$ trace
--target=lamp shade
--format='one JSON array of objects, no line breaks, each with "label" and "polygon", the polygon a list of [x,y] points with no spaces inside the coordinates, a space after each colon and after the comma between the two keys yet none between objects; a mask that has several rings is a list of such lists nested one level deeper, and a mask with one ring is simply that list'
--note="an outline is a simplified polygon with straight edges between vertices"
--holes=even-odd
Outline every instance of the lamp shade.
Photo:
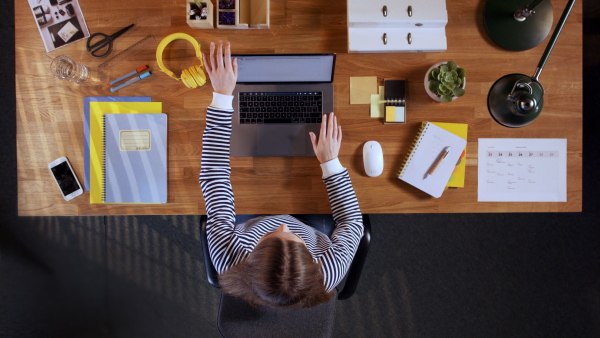
[{"label": "lamp shade", "polygon": [[508,50],[517,51],[521,51],[530,49],[538,45],[546,38],[550,31],[553,21],[553,9],[550,0],[544,0],[535,6],[535,12],[529,16],[521,20],[515,19],[515,13],[526,8],[533,0],[488,0],[485,6],[484,13],[484,23],[487,31],[490,37],[497,45]]}]

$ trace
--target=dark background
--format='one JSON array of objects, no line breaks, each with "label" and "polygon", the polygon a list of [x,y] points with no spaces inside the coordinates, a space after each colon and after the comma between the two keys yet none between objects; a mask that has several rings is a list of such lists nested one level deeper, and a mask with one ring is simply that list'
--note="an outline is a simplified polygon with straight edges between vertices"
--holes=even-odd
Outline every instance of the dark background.
[{"label": "dark background", "polygon": [[[600,285],[599,178],[598,104],[600,69],[600,1],[584,0],[584,104],[583,213],[573,213],[416,215],[412,214],[372,215],[372,245],[357,293],[349,300],[337,302],[335,337],[600,337]],[[0,54],[0,103],[0,168],[0,337],[217,337],[216,324],[219,292],[206,283],[199,239],[199,216],[87,217],[17,217],[15,89],[14,82],[14,28],[13,1],[4,1],[1,8],[0,39],[6,51]]]}]

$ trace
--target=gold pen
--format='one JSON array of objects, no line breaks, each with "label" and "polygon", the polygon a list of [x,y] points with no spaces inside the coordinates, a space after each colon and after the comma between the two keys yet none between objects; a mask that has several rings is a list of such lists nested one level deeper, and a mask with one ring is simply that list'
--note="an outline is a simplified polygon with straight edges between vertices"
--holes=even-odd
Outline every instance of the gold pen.
[{"label": "gold pen", "polygon": [[428,176],[432,175],[444,158],[448,155],[450,151],[450,147],[448,146],[443,149],[441,154],[438,157],[426,174],[424,178],[425,179],[427,179]]}]

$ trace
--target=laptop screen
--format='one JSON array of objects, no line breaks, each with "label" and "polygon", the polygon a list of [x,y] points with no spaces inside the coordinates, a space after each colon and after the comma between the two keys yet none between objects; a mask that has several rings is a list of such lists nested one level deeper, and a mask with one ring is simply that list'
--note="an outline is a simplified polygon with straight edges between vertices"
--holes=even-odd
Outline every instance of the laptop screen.
[{"label": "laptop screen", "polygon": [[333,82],[333,78],[335,62],[335,54],[268,54],[266,55],[232,55],[237,58],[238,66],[238,83],[263,83],[286,82]]}]

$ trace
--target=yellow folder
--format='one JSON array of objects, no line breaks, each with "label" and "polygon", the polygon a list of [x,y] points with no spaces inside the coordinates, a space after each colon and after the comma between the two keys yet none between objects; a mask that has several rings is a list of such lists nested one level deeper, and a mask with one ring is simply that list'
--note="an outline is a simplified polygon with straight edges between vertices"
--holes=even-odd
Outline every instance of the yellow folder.
[{"label": "yellow folder", "polygon": [[[466,166],[466,147],[465,147],[452,174],[450,179],[446,187],[464,187],[465,176]],[[431,122],[432,123],[466,140],[467,140],[468,124],[455,123],[451,123]]]}]

